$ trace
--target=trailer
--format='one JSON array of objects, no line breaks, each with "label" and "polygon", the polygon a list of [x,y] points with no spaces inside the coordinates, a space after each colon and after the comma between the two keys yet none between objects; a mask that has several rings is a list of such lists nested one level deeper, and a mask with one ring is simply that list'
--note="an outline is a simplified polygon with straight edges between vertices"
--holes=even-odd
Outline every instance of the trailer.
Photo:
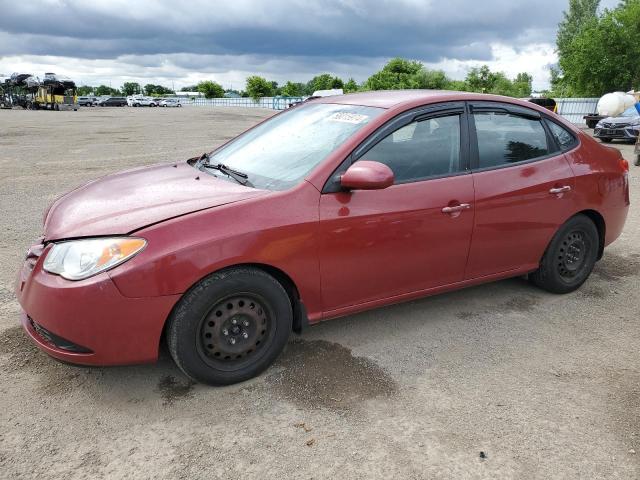
[{"label": "trailer", "polygon": [[73,81],[65,77],[61,77],[51,72],[45,74],[43,81],[38,85],[34,95],[33,103],[35,109],[68,110],[72,110],[77,111],[78,107],[76,86]]},{"label": "trailer", "polygon": [[27,109],[74,110],[78,109],[76,86],[74,82],[67,78],[58,76],[53,73],[46,73],[42,82],[38,77],[25,73],[15,73],[0,86],[0,108],[12,108],[17,106]]}]

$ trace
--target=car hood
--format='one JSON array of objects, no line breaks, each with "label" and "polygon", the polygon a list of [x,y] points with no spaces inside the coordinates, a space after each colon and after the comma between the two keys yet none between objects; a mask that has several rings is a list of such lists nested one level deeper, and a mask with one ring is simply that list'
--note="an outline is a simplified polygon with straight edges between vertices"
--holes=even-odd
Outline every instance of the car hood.
[{"label": "car hood", "polygon": [[636,117],[608,117],[601,120],[603,123],[607,123],[617,125],[623,125],[638,121],[640,118],[640,116]]},{"label": "car hood", "polygon": [[81,186],[55,201],[45,216],[44,233],[45,241],[68,238],[103,235],[126,234],[146,226],[193,212],[240,201],[269,193],[265,190],[258,190],[217,178],[205,172],[201,172],[186,163],[157,165],[130,170],[106,176]]}]

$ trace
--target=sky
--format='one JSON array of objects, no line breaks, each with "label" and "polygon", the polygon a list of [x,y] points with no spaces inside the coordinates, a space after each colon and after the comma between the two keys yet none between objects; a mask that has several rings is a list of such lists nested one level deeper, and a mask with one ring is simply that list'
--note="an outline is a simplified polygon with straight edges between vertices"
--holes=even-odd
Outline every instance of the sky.
[{"label": "sky", "polygon": [[[302,0],[167,1],[163,0],[0,0],[0,74],[9,75],[13,72],[30,73],[41,77],[45,71],[68,76],[80,84],[121,86],[124,81],[159,84],[177,89],[205,80],[213,80],[228,88],[243,89],[247,76],[258,74],[281,84],[288,80],[305,82],[317,74],[329,73],[361,82],[378,70],[391,58],[398,56],[421,61],[428,67],[444,70],[453,79],[463,79],[470,68],[485,64],[512,77],[521,72],[532,73],[534,90],[541,90],[549,86],[549,67],[558,61],[554,50],[557,25],[568,0],[317,0],[313,2]],[[602,0],[602,7],[614,7],[618,0]]]}]

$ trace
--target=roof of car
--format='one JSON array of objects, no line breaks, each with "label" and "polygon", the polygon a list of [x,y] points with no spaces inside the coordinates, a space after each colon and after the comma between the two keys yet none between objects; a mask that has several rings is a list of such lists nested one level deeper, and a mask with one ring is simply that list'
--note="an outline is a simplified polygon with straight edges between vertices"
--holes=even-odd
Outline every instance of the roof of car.
[{"label": "roof of car", "polygon": [[[391,90],[373,91],[325,97],[312,100],[313,102],[322,103],[334,103],[352,105],[358,105],[385,108],[391,108],[403,104],[423,100],[427,103],[441,101],[461,100],[465,99],[472,100],[481,100],[505,101],[507,97],[492,95],[458,91],[436,90]],[[507,100],[516,103],[523,103],[513,98]]]}]

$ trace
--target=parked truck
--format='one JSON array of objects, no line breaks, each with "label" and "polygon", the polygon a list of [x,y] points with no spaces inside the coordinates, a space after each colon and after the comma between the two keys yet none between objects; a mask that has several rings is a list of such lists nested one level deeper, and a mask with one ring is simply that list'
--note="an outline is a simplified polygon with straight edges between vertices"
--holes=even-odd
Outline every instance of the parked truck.
[{"label": "parked truck", "polygon": [[46,73],[43,80],[30,74],[20,73],[15,73],[0,86],[0,106],[6,108],[21,107],[27,109],[78,110],[76,88],[75,83],[70,79],[58,76],[52,73]]},{"label": "parked truck", "polygon": [[76,87],[74,82],[67,78],[58,76],[53,73],[45,73],[44,79],[34,94],[33,102],[34,108],[38,109],[67,110],[72,110],[76,111],[78,107]]}]

